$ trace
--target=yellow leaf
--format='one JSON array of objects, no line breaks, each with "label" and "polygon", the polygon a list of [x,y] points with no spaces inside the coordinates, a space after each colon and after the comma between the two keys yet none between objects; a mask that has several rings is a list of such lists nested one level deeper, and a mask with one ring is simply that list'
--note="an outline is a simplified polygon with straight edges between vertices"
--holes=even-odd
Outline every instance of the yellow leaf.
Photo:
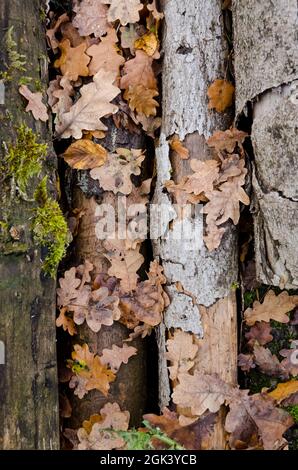
[{"label": "yellow leaf", "polygon": [[82,170],[93,169],[101,166],[105,163],[107,156],[107,152],[101,145],[97,144],[90,140],[86,139],[81,139],[71,144],[63,155],[64,160],[69,164],[69,166],[75,169]]},{"label": "yellow leaf", "polygon": [[134,44],[135,49],[139,49],[142,50],[147,53],[148,56],[153,56],[157,50],[159,46],[159,42],[157,37],[155,33],[151,32],[145,34],[140,38],[135,41]]},{"label": "yellow leaf", "polygon": [[138,114],[143,114],[147,117],[156,115],[156,109],[159,105],[157,101],[153,98],[158,95],[158,91],[154,89],[149,89],[145,88],[142,84],[138,85],[131,86],[124,92],[124,97],[128,102],[130,107],[133,111],[136,110]]},{"label": "yellow leaf", "polygon": [[224,112],[226,108],[232,105],[233,101],[234,91],[234,86],[229,82],[225,80],[221,79],[217,79],[212,83],[208,89],[207,94],[210,100],[208,106],[209,110],[215,108],[219,112]]},{"label": "yellow leaf", "polygon": [[280,403],[289,396],[293,394],[294,393],[298,392],[298,380],[293,380],[283,383],[278,383],[277,387],[271,392],[267,394],[272,397],[274,399],[279,403]]}]

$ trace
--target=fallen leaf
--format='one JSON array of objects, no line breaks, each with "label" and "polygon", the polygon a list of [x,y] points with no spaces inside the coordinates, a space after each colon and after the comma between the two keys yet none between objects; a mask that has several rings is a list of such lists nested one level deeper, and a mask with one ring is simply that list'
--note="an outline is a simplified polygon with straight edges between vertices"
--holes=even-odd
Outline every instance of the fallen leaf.
[{"label": "fallen leaf", "polygon": [[72,336],[78,333],[75,327],[75,323],[74,323],[73,319],[66,315],[67,309],[67,307],[64,307],[60,309],[60,313],[57,319],[56,320],[56,324],[57,328],[62,326],[64,331],[66,331]]},{"label": "fallen leaf", "polygon": [[164,14],[163,13],[158,11],[157,8],[156,4],[156,0],[153,0],[152,3],[148,4],[147,3],[147,8],[152,14],[152,15],[156,21],[158,21],[164,18]]},{"label": "fallen leaf", "polygon": [[55,53],[57,51],[59,44],[59,42],[56,37],[56,34],[62,24],[69,21],[69,16],[65,13],[64,12],[57,20],[52,28],[47,29],[46,34],[48,44],[52,49]]},{"label": "fallen leaf", "polygon": [[268,393],[268,395],[279,403],[283,402],[283,401],[291,395],[298,392],[298,380],[291,380],[291,381],[280,383],[277,386],[274,390]]},{"label": "fallen leaf", "polygon": [[77,433],[79,441],[80,441],[77,447],[78,450],[106,450],[121,449],[125,444],[125,440],[116,433],[112,431],[100,429],[102,428],[98,425],[101,423],[95,423],[92,428],[91,432],[89,434],[82,428],[79,429]]},{"label": "fallen leaf", "polygon": [[189,151],[182,143],[177,135],[174,135],[169,141],[170,146],[173,151],[183,160],[185,160],[189,158]]},{"label": "fallen leaf", "polygon": [[291,296],[285,291],[275,296],[274,290],[269,290],[266,294],[262,304],[257,300],[253,303],[253,307],[247,309],[244,313],[244,320],[248,326],[254,325],[258,321],[263,321],[268,323],[271,319],[281,323],[289,323],[289,317],[287,314],[297,305],[298,301],[298,296]]},{"label": "fallen leaf", "polygon": [[134,112],[134,110],[138,113],[143,114],[147,117],[151,116],[155,116],[157,111],[156,109],[160,104],[155,100],[153,98],[159,95],[158,91],[154,89],[150,89],[146,88],[142,85],[138,85],[130,86],[126,90],[124,94],[124,98],[128,101],[130,107]]},{"label": "fallen leaf", "polygon": [[193,367],[194,363],[194,359],[197,353],[198,349],[198,345],[193,343],[194,339],[193,335],[180,330],[175,330],[173,337],[166,342],[167,351],[165,355],[166,359],[171,362],[171,366],[167,368],[169,369],[170,375],[171,380],[175,380],[181,374],[189,371]]},{"label": "fallen leaf", "polygon": [[130,194],[133,188],[131,179],[131,175],[139,175],[141,171],[140,167],[145,157],[142,150],[136,149],[124,149],[118,148],[116,150],[117,154],[109,154],[106,162],[102,167],[91,170],[90,174],[91,178],[99,180],[99,183],[102,188],[107,191],[113,191],[115,195],[119,192],[125,195]]},{"label": "fallen leaf", "polygon": [[142,85],[148,89],[157,89],[157,83],[152,67],[152,63],[153,59],[144,52],[137,49],[135,58],[131,59],[125,63],[123,70],[125,74],[121,77],[120,84],[120,89],[127,89],[131,86]]},{"label": "fallen leaf", "polygon": [[254,326],[250,328],[249,332],[245,333],[245,337],[248,341],[248,345],[252,347],[253,347],[256,341],[259,345],[263,346],[272,341],[273,340],[273,336],[271,334],[271,327],[268,323],[261,321],[262,322],[257,322]]},{"label": "fallen leaf", "polygon": [[185,449],[194,450],[209,450],[212,446],[214,438],[214,426],[216,422],[217,415],[214,413],[209,413],[204,416],[196,420],[192,423],[179,429],[173,431],[170,435],[170,437],[181,444]]},{"label": "fallen leaf", "polygon": [[82,0],[81,2],[76,4],[73,8],[73,11],[77,14],[73,20],[73,24],[78,30],[81,36],[88,36],[92,34],[96,37],[100,37],[107,33],[111,26],[109,24],[107,20],[107,16],[108,8],[101,0]]},{"label": "fallen leaf", "polygon": [[242,371],[247,372],[252,368],[254,368],[256,367],[254,363],[254,356],[251,354],[242,354],[242,353],[238,355],[238,367],[240,367]]},{"label": "fallen leaf", "polygon": [[89,75],[88,65],[90,61],[90,57],[86,53],[87,46],[84,42],[78,46],[73,48],[70,43],[69,39],[64,39],[59,43],[59,47],[61,51],[61,56],[54,63],[54,68],[60,68],[61,72],[65,76],[70,80],[74,81],[78,80],[79,76],[85,77]]},{"label": "fallen leaf", "polygon": [[135,53],[135,42],[139,37],[139,35],[135,24],[130,24],[127,26],[123,27],[123,25],[120,29],[121,35],[121,47],[125,49],[129,49],[131,54],[134,55]]},{"label": "fallen leaf", "polygon": [[248,135],[248,134],[235,128],[231,128],[225,131],[218,131],[214,132],[212,136],[207,140],[208,147],[214,148],[218,151],[226,151],[232,154],[237,144],[242,150],[242,144]]},{"label": "fallen leaf", "polygon": [[42,102],[42,93],[40,92],[32,93],[26,85],[21,85],[19,88],[19,93],[28,100],[28,103],[26,108],[26,112],[27,112],[31,111],[35,120],[40,120],[44,122],[48,120],[47,106]]},{"label": "fallen leaf", "polygon": [[109,103],[121,92],[118,88],[112,84],[114,80],[113,73],[100,70],[93,78],[93,82],[82,86],[80,91],[81,96],[78,100],[72,107],[69,112],[65,113],[61,116],[61,127],[59,137],[68,138],[72,136],[76,139],[82,138],[82,130],[107,130],[107,127],[99,120],[104,116],[116,113],[118,109],[116,105]]},{"label": "fallen leaf", "polygon": [[105,255],[111,264],[108,273],[110,276],[114,276],[120,280],[120,286],[123,292],[129,292],[136,289],[137,285],[138,277],[137,272],[139,268],[140,268],[144,261],[144,257],[136,250],[120,250],[117,248],[111,250]]},{"label": "fallen leaf", "polygon": [[294,345],[296,344],[296,347],[292,349],[282,349],[279,353],[279,354],[286,359],[281,360],[281,364],[287,372],[289,374],[293,376],[298,376],[298,356],[297,341],[293,341]]},{"label": "fallen leaf", "polygon": [[182,428],[179,422],[177,413],[172,411],[165,407],[162,411],[162,415],[148,414],[143,415],[143,419],[149,422],[153,426],[161,430],[169,436],[176,430]]},{"label": "fallen leaf", "polygon": [[180,374],[178,378],[179,382],[174,389],[172,396],[173,401],[175,404],[184,408],[190,408],[193,416],[201,416],[206,411],[217,412],[223,403],[230,404],[237,397],[238,389],[235,389],[232,385],[228,384],[221,380],[217,374],[205,374],[195,371],[193,375],[186,373]]},{"label": "fallen leaf", "polygon": [[195,159],[191,159],[190,162],[191,169],[194,171],[194,174],[188,176],[188,178],[184,185],[184,188],[186,192],[195,194],[196,195],[203,193],[207,194],[207,192],[213,191],[213,187],[214,183],[217,179],[219,174],[219,165],[217,161],[213,160],[200,161]]},{"label": "fallen leaf", "polygon": [[90,140],[85,139],[81,139],[71,144],[63,154],[63,158],[68,164],[72,168],[80,170],[86,170],[96,168],[102,166],[105,162],[107,158],[107,152],[101,145],[97,144]]},{"label": "fallen leaf", "polygon": [[159,54],[155,54],[158,52],[159,46],[159,42],[157,37],[155,33],[151,32],[148,32],[139,38],[135,40],[134,47],[136,49],[143,50],[148,56],[153,57],[153,55],[155,59],[159,59]]},{"label": "fallen leaf", "polygon": [[211,109],[215,108],[219,112],[223,112],[229,107],[233,104],[233,100],[235,88],[231,83],[225,80],[221,79],[216,79],[209,87],[207,93],[209,100],[208,108]]},{"label": "fallen leaf", "polygon": [[126,24],[131,23],[135,23],[139,21],[140,17],[139,12],[143,7],[139,0],[100,0],[105,4],[110,4],[108,15],[108,21],[113,22],[119,20],[121,24],[125,26]]},{"label": "fallen leaf", "polygon": [[72,22],[66,22],[61,25],[61,33],[63,37],[63,39],[69,39],[70,43],[72,47],[76,47],[85,42],[87,43],[85,44],[89,44],[89,41],[93,41],[96,39],[92,38],[85,38],[81,36],[80,35],[78,31],[74,26]]},{"label": "fallen leaf", "polygon": [[254,360],[255,364],[259,366],[260,370],[265,374],[270,376],[274,376],[283,378],[287,378],[287,372],[279,361],[275,354],[274,356],[269,349],[258,345],[256,343],[253,349],[254,356]]},{"label": "fallen leaf", "polygon": [[120,74],[120,68],[125,62],[123,56],[118,53],[119,49],[118,49],[116,44],[118,41],[117,35],[115,30],[111,29],[106,36],[102,38],[100,44],[95,44],[88,48],[86,52],[88,55],[92,57],[91,61],[89,65],[89,69],[90,75],[94,75],[101,69],[114,74],[115,80]]},{"label": "fallen leaf", "polygon": [[129,358],[137,354],[137,349],[126,344],[121,347],[116,346],[118,345],[113,344],[112,349],[103,349],[102,354],[100,357],[101,363],[105,365],[108,365],[110,369],[114,372],[118,371],[122,363],[127,365]]}]

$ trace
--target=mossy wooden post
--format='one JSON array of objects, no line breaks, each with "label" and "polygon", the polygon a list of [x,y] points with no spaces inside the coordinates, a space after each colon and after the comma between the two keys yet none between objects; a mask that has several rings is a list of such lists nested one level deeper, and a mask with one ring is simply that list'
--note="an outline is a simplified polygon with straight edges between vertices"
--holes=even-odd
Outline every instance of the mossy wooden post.
[{"label": "mossy wooden post", "polygon": [[[33,195],[44,174],[48,174],[48,188],[50,196],[55,197],[54,190],[56,159],[51,146],[51,137],[47,124],[35,121],[30,113],[26,113],[24,100],[18,92],[19,83],[27,83],[32,91],[45,91],[47,76],[47,57],[42,20],[42,2],[38,0],[0,0],[0,65],[1,69],[0,104],[0,138],[1,142],[0,161],[1,171],[0,206],[0,340],[2,354],[0,360],[0,449],[57,449],[59,445],[58,399],[57,384],[55,329],[55,280],[42,272],[42,260],[46,255],[34,240],[32,229],[34,217],[34,211],[38,206]],[[28,179],[20,191],[20,175],[14,174],[15,167],[8,164],[8,148],[13,152],[16,147],[18,138],[22,149],[26,150],[26,141],[30,148],[27,153],[28,172],[36,175]],[[29,166],[32,155],[32,144],[37,152],[38,165],[45,158],[40,175]],[[22,123],[27,131],[27,140],[20,142]],[[47,151],[40,143],[48,143]]]}]

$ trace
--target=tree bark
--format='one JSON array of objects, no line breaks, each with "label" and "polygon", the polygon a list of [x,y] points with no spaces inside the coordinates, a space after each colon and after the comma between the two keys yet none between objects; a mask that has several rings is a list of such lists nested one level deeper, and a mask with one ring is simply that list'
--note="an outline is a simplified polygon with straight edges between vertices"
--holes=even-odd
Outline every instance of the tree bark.
[{"label": "tree bark", "polygon": [[[26,198],[15,192],[12,179],[8,177],[1,185],[0,194],[2,227],[0,249],[0,303],[1,307],[0,320],[0,341],[5,347],[5,363],[0,365],[0,449],[59,449],[58,395],[57,380],[55,335],[55,281],[43,275],[41,268],[41,249],[34,244],[31,227],[33,211],[36,204],[32,198],[37,179],[33,179]],[[3,0],[0,4],[0,14],[1,62],[10,66],[6,44],[7,31],[12,27],[11,34],[17,45],[17,53],[24,54],[26,71],[16,70],[11,71],[11,80],[3,80],[2,89],[5,93],[0,103],[0,114],[1,164],[5,155],[5,148],[16,140],[16,130],[23,122],[40,136],[39,141],[49,143],[49,150],[45,166],[52,186],[55,180],[55,157],[51,145],[51,135],[47,126],[33,119],[31,114],[24,111],[24,102],[18,91],[18,81],[23,76],[38,81],[44,89],[47,81],[47,56],[44,31],[41,22],[40,16],[42,4],[39,0]]]},{"label": "tree bark", "polygon": [[298,206],[296,175],[298,168],[297,150],[298,146],[297,120],[298,116],[297,95],[298,80],[297,5],[296,0],[262,1],[264,2],[238,0],[233,3],[236,92],[236,108],[238,117],[251,107],[252,125],[251,136],[254,156],[253,169],[253,202],[255,238],[256,265],[257,277],[260,282],[289,289],[298,287],[298,248],[296,240],[298,225],[296,214]]},{"label": "tree bark", "polygon": [[[157,179],[154,202],[171,208],[172,201],[164,186],[165,181],[172,179],[177,183],[185,175],[191,173],[188,160],[181,160],[170,152],[168,138],[176,133],[190,152],[190,158],[204,160],[208,159],[208,148],[205,142],[215,130],[226,129],[231,123],[231,113],[222,114],[208,110],[207,88],[216,78],[226,78],[226,64],[228,53],[220,1],[214,0],[207,2],[193,0],[186,2],[174,0],[164,3],[165,22],[163,40],[164,57],[162,73],[163,81],[163,113],[160,139],[156,151]],[[164,239],[163,234],[173,232],[180,220],[165,219],[158,234],[152,233],[151,238],[160,237],[153,241],[155,255],[160,258],[167,280],[167,291],[172,302],[164,314],[164,325],[160,328],[158,341],[160,350],[160,404],[161,408],[169,403],[170,386],[164,356],[166,332],[170,328],[181,328],[186,331],[190,331],[201,338],[200,359],[197,368],[203,372],[217,372],[221,378],[230,382],[236,382],[236,352],[237,348],[236,325],[236,308],[235,295],[231,290],[231,285],[238,278],[237,257],[237,237],[235,227],[229,224],[220,246],[216,251],[209,253],[203,242],[194,248],[180,240]],[[214,437],[213,448],[224,448],[225,444],[224,430],[220,422]],[[225,350],[226,358],[219,359],[216,353]],[[203,216],[199,214],[197,218],[203,228]]]}]

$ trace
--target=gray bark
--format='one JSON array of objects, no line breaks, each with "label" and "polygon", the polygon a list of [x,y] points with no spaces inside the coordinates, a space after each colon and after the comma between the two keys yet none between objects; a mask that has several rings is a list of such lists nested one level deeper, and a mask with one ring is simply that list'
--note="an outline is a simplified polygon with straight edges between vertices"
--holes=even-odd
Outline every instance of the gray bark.
[{"label": "gray bark", "polygon": [[236,91],[236,107],[238,115],[245,111],[248,102],[252,103],[252,116],[253,120],[251,136],[254,154],[253,193],[257,279],[264,283],[289,288],[298,288],[298,272],[297,268],[298,248],[295,239],[298,227],[297,217],[298,199],[296,177],[298,166],[298,143],[297,120],[298,116],[297,83],[298,73],[297,2],[293,0],[263,1],[254,0],[249,2],[238,0],[233,3]]},{"label": "gray bark", "polygon": [[[233,226],[229,226],[219,249],[210,253],[200,239],[193,245],[174,240],[171,236],[181,221],[173,216],[173,206],[171,198],[164,188],[165,181],[173,178],[176,183],[185,174],[191,173],[188,160],[177,162],[171,153],[168,142],[169,137],[174,134],[178,135],[190,152],[190,158],[208,159],[208,149],[205,141],[215,130],[227,128],[232,120],[230,115],[208,110],[207,89],[216,78],[225,78],[225,68],[228,51],[224,35],[224,28],[220,0],[213,0],[208,2],[193,0],[182,2],[178,0],[164,1],[163,8],[165,16],[163,42],[164,57],[162,74],[163,78],[162,103],[163,114],[160,139],[156,149],[157,183],[153,202],[168,207],[159,223],[153,224],[152,236],[155,255],[161,260],[167,280],[167,291],[172,302],[164,314],[164,323],[167,329],[173,327],[193,332],[200,338],[204,335],[200,312],[200,304],[208,307],[229,294],[232,282],[237,279],[237,249],[236,232]],[[169,388],[165,361],[161,358],[160,367],[160,403],[163,407],[170,400],[166,392]],[[162,350],[165,344],[160,338],[167,333],[162,326],[159,336],[159,343]],[[203,227],[203,215],[197,215],[197,223]],[[167,233],[171,235],[166,239],[162,236]],[[160,354],[163,358],[163,350]]]}]

